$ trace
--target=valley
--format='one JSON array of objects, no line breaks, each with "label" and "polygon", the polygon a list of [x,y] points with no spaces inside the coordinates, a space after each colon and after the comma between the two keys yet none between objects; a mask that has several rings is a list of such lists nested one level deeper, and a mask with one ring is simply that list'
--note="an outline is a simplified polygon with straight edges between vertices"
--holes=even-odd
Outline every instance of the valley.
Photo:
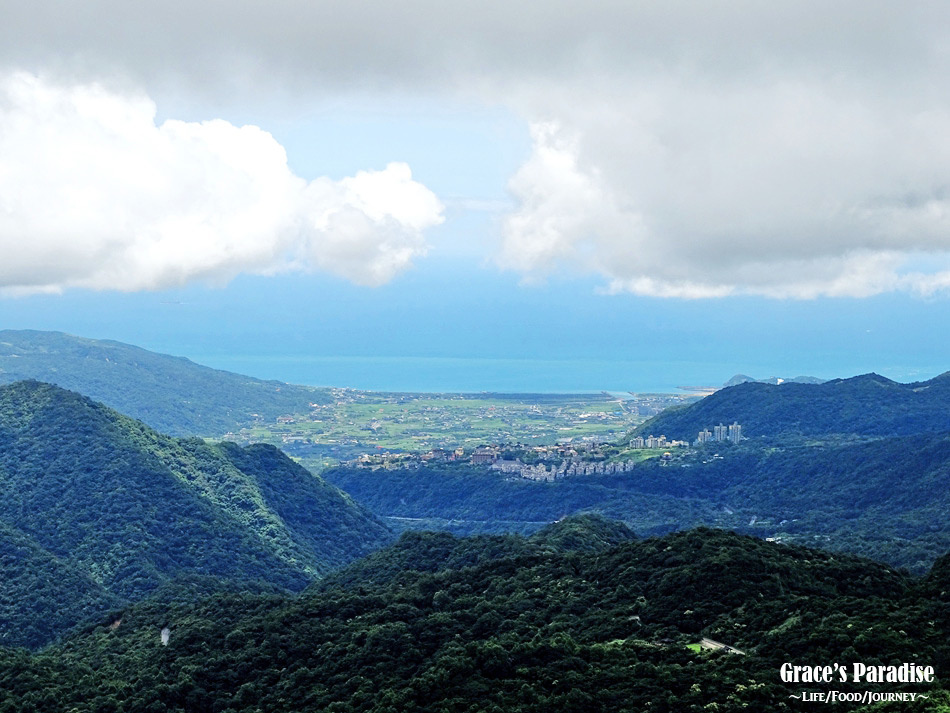
[{"label": "valley", "polygon": [[560,442],[595,443],[619,439],[632,428],[669,405],[687,400],[677,395],[543,394],[391,394],[332,388],[332,403],[314,406],[306,413],[284,414],[268,424],[262,421],[223,437],[240,443],[265,442],[277,445],[309,467],[315,470],[371,452],[421,453],[436,448],[452,450],[462,448],[470,451],[481,444],[514,442],[535,445],[548,445]]},{"label": "valley", "polygon": [[[260,384],[224,373],[208,377],[268,393],[271,411],[253,406],[253,391],[233,391],[246,417],[222,406],[212,423],[233,423],[225,439],[167,435],[80,393],[30,379],[0,388],[0,711],[335,711],[628,711],[795,710],[789,699],[802,692],[776,675],[784,661],[847,660],[878,667],[923,660],[940,672],[950,665],[947,571],[950,548],[950,434],[943,429],[943,378],[907,386],[868,376],[823,383],[740,383],[699,399],[683,395],[394,394]],[[904,686],[900,710],[945,711],[950,695],[939,678],[926,686]],[[158,380],[150,387],[164,392],[151,418],[168,420],[185,393]],[[134,363],[107,381],[111,398],[136,398]],[[875,711],[897,710],[892,688],[874,683]]]}]

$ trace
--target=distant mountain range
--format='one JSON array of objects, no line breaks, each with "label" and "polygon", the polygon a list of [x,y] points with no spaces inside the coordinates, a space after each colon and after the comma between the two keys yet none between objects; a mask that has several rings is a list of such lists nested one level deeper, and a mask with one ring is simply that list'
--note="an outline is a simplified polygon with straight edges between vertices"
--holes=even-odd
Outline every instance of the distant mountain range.
[{"label": "distant mountain range", "polygon": [[903,384],[873,373],[846,379],[836,379],[821,383],[783,383],[776,385],[757,382],[746,382],[720,390],[687,406],[668,409],[635,429],[635,435],[664,435],[670,439],[694,441],[701,430],[720,424],[740,423],[745,437],[778,436],[826,436],[832,434],[853,434],[863,436],[900,436],[931,432],[950,431],[950,371],[928,381]]},{"label": "distant mountain range", "polygon": [[294,463],[273,446],[257,445],[241,448],[231,443],[209,444],[197,438],[174,440],[79,394],[33,380],[0,387],[0,644],[37,646],[49,641],[90,614],[143,596],[176,577],[193,574],[212,575],[234,580],[266,582],[281,588],[299,589],[339,565],[374,550],[392,539],[386,526],[336,488]]},{"label": "distant mountain range", "polygon": [[806,376],[799,376],[791,378],[774,377],[770,377],[766,379],[758,379],[742,374],[737,374],[728,380],[723,386],[726,387],[735,386],[739,384],[749,382],[773,384],[792,383],[821,384],[827,381],[816,377]]},{"label": "distant mountain range", "polygon": [[329,403],[329,392],[324,389],[261,380],[199,365],[185,358],[160,354],[119,342],[89,339],[56,332],[1,330],[0,335],[0,384],[32,378],[79,392],[146,423],[162,432],[177,436],[196,435],[218,438],[230,431],[236,432],[259,417],[271,422],[279,415],[308,412],[310,403]]}]

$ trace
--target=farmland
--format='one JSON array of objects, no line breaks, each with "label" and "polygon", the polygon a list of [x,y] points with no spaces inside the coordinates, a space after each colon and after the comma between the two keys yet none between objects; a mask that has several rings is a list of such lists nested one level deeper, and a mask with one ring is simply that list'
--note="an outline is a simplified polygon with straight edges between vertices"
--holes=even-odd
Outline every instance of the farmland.
[{"label": "farmland", "polygon": [[330,403],[313,403],[307,413],[284,414],[273,421],[261,420],[237,433],[229,433],[224,438],[241,442],[269,442],[278,446],[315,469],[373,451],[421,452],[434,448],[472,448],[484,443],[522,443],[528,445],[543,445],[561,442],[607,441],[616,439],[663,408],[686,401],[686,395],[578,394],[425,394],[371,392],[333,388]]}]

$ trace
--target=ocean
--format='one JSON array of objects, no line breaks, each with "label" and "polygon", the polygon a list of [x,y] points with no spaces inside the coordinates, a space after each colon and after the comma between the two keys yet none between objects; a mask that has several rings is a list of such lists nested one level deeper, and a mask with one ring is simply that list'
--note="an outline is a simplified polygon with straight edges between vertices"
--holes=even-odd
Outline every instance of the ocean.
[{"label": "ocean", "polygon": [[193,360],[206,365],[256,377],[317,386],[334,386],[376,391],[430,392],[511,392],[572,393],[593,392],[682,393],[680,387],[698,387],[719,386],[734,374],[729,365],[691,362],[598,360],[594,359],[538,359],[330,356],[267,356],[223,355],[219,353],[193,356]]}]

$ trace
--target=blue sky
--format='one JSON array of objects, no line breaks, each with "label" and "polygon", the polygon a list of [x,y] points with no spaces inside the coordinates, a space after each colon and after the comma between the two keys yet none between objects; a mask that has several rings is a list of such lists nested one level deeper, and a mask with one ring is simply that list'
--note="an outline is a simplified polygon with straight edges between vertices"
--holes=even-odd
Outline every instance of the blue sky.
[{"label": "blue sky", "polygon": [[[223,289],[200,286],[124,295],[80,290],[8,300],[2,305],[5,327],[51,329],[129,342],[162,352],[185,355],[212,366],[283,380],[382,389],[519,390],[515,378],[523,379],[526,388],[553,390],[670,390],[681,385],[717,385],[739,372],[761,377],[809,374],[827,378],[876,371],[903,382],[927,378],[945,370],[944,356],[949,339],[946,301],[901,295],[795,301],[748,297],[688,301],[597,293],[598,280],[553,279],[542,285],[521,286],[516,276],[450,258],[429,260],[383,287],[367,288],[327,276],[239,277]],[[366,361],[366,357],[501,360],[491,363]],[[541,361],[563,362],[542,377],[534,373]],[[354,365],[318,359],[324,357],[359,357]]]},{"label": "blue sky", "polygon": [[929,3],[912,10],[845,2],[833,8],[779,2],[766,8],[735,2],[699,9],[690,4],[555,3],[547,10],[496,3],[452,8],[438,3],[373,4],[369,20],[346,4],[252,3],[233,15],[171,2],[158,9],[97,0],[77,10],[47,0],[17,11],[0,35],[0,327],[50,329],[128,342],[260,376],[375,388],[667,389],[682,383],[718,384],[739,371],[758,376],[844,376],[873,370],[906,382],[946,371],[950,269],[950,112],[946,9]]}]

